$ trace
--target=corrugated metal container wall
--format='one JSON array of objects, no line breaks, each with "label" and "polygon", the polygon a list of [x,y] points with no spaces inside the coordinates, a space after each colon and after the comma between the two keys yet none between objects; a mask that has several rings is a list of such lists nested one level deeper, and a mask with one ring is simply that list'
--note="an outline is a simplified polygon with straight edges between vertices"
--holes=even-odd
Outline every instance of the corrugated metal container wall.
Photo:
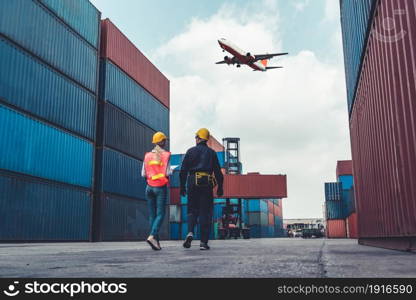
[{"label": "corrugated metal container wall", "polygon": [[[176,188],[180,187],[180,171],[175,169],[173,171],[171,176],[169,176],[170,185],[172,188]],[[172,167],[172,164],[171,165]]]},{"label": "corrugated metal container wall", "polygon": [[144,154],[154,148],[152,142],[152,137],[155,131],[147,127],[109,103],[99,104],[104,106],[104,145],[118,150],[141,160],[144,160]]},{"label": "corrugated metal container wall", "polygon": [[169,135],[169,110],[159,102],[150,94],[115,65],[107,60],[101,61],[100,78],[100,96],[101,100],[110,102],[135,118],[139,121],[148,126],[156,131],[161,131],[168,135]]},{"label": "corrugated metal container wall", "polygon": [[102,167],[101,191],[107,192],[139,199],[145,199],[145,192],[146,184],[145,179],[141,177],[142,161],[140,161],[125,155],[119,152],[108,149],[103,149],[99,155],[102,155]]},{"label": "corrugated metal container wall", "polygon": [[79,0],[75,1],[71,0],[38,0],[41,2],[54,12],[59,17],[92,45],[96,48],[98,48],[99,39],[100,13],[90,2],[89,0]]},{"label": "corrugated metal container wall", "polygon": [[[380,1],[377,10],[372,33],[370,37],[350,123],[355,188],[355,198],[357,206],[359,233],[360,238],[416,236],[416,155],[416,106],[415,102],[416,96],[416,42],[416,29],[415,1]],[[397,27],[397,36],[386,31],[385,22],[392,18]]]},{"label": "corrugated metal container wall", "polygon": [[[129,240],[141,240],[147,237],[149,233],[149,225],[148,220],[147,205],[146,201],[106,195],[102,195],[102,230],[101,234],[104,241]],[[160,236],[161,239],[165,239],[169,238],[168,231],[168,218],[166,217],[161,227]]]},{"label": "corrugated metal container wall", "polygon": [[181,208],[181,214],[182,222],[186,222],[184,223],[188,222],[188,212],[187,205],[182,205]]},{"label": "corrugated metal container wall", "polygon": [[170,188],[170,204],[177,205],[181,204],[180,188]]},{"label": "corrugated metal container wall", "polygon": [[342,184],[337,182],[332,182],[334,183],[325,183],[325,200],[328,201],[341,201],[342,197]]},{"label": "corrugated metal container wall", "polygon": [[355,207],[354,192],[351,188],[350,190],[343,190],[342,195],[342,199],[344,212],[344,216],[348,216],[352,213],[355,212]]},{"label": "corrugated metal container wall", "polygon": [[336,175],[337,179],[342,175],[353,175],[352,164],[352,160],[343,160],[341,161],[337,161],[336,171]]},{"label": "corrugated metal container wall", "polygon": [[0,1],[0,33],[15,41],[20,45],[43,59],[50,64],[89,89],[95,92],[97,88],[97,75],[98,51],[71,31],[55,16],[42,6],[35,0],[30,1],[26,0],[16,0],[12,1]]},{"label": "corrugated metal container wall", "polygon": [[347,93],[348,107],[348,111],[351,112],[351,108],[353,104],[355,91],[359,75],[363,52],[365,48],[368,32],[369,25],[372,17],[372,8],[376,1],[374,0],[340,0],[342,35],[343,40],[344,60],[346,79]]},{"label": "corrugated metal container wall", "polygon": [[358,237],[357,217],[357,213],[353,213],[346,219],[347,225],[348,235],[347,233],[348,238],[357,239]]},{"label": "corrugated metal container wall", "polygon": [[287,196],[286,175],[232,175],[226,174],[224,177],[224,198],[286,198]]},{"label": "corrugated metal container wall", "polygon": [[84,140],[32,119],[5,106],[0,105],[0,152],[0,169],[4,169],[16,172],[63,182],[70,184],[88,187],[92,187],[93,157],[93,144]]},{"label": "corrugated metal container wall", "polygon": [[68,186],[44,183],[33,179],[26,179],[22,177],[15,177],[4,173],[0,173],[0,223],[0,240],[7,241],[84,241],[90,240],[90,233],[92,206],[92,195],[89,191],[75,189]]},{"label": "corrugated metal container wall", "polygon": [[48,121],[56,124],[87,138],[94,140],[95,136],[96,108],[96,101],[95,96],[39,61],[32,56],[18,48],[5,39],[0,37],[0,96],[1,100],[6,102]]},{"label": "corrugated metal container wall", "polygon": [[108,19],[101,21],[101,57],[108,58],[142,86],[167,108],[170,106],[169,99],[169,80],[158,70],[114,24]]},{"label": "corrugated metal container wall", "polygon": [[340,219],[342,220],[327,220],[326,227],[326,234],[328,238],[345,238],[347,237],[346,233],[346,223],[344,219]]},{"label": "corrugated metal container wall", "polygon": [[327,220],[332,219],[341,219],[345,218],[343,203],[342,201],[327,201],[325,202],[326,210],[326,216]]},{"label": "corrugated metal container wall", "polygon": [[180,224],[178,223],[170,223],[170,239],[174,240],[178,240],[181,239],[180,232]]}]

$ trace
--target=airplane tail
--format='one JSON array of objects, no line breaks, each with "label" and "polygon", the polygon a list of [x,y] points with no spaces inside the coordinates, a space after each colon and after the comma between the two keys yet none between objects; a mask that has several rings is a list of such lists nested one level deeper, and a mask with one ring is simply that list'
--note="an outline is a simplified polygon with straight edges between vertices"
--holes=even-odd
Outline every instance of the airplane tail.
[{"label": "airplane tail", "polygon": [[261,59],[261,63],[262,63],[264,67],[267,67],[268,60],[267,59],[263,59],[262,61]]}]

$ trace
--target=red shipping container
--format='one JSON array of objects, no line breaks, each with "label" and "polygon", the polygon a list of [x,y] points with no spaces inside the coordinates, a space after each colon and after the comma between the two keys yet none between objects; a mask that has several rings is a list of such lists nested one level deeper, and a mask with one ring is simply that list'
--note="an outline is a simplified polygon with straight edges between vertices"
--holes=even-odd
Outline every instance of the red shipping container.
[{"label": "red shipping container", "polygon": [[181,203],[180,188],[170,188],[170,204],[175,205],[180,205]]},{"label": "red shipping container", "polygon": [[109,19],[101,20],[101,47],[100,56],[109,59],[143,87],[169,109],[170,104],[170,88],[169,81],[136,47]]},{"label": "red shipping container", "polygon": [[358,237],[357,217],[357,213],[353,213],[346,219],[347,225],[347,234],[348,238],[355,239],[359,238]]},{"label": "red shipping container", "polygon": [[346,238],[347,236],[346,227],[346,223],[344,219],[332,219],[326,221],[326,234],[328,238]]},{"label": "red shipping container", "polygon": [[207,145],[216,152],[224,152],[224,148],[222,144],[212,136],[210,136],[209,141],[208,139]]},{"label": "red shipping container", "polygon": [[352,160],[343,160],[341,161],[337,161],[336,172],[337,179],[339,176],[346,175],[353,175]]},{"label": "red shipping container", "polygon": [[234,175],[226,174],[224,177],[224,194],[221,198],[286,198],[287,194],[286,175]]},{"label": "red shipping container", "polygon": [[275,223],[275,219],[273,214],[271,213],[269,213],[268,216],[268,224],[270,225],[274,225]]},{"label": "red shipping container", "polygon": [[[358,215],[358,237],[363,238],[381,238],[387,243],[387,238],[411,238],[416,236],[416,86],[416,12],[415,1],[382,0],[377,3],[375,15],[363,63],[350,122],[350,130],[354,175],[356,208]],[[386,30],[386,20],[392,20],[396,27],[393,33]],[[395,14],[400,10],[404,14]]]},{"label": "red shipping container", "polygon": [[275,205],[274,206],[274,215],[277,216],[282,217],[282,210],[281,206]]}]

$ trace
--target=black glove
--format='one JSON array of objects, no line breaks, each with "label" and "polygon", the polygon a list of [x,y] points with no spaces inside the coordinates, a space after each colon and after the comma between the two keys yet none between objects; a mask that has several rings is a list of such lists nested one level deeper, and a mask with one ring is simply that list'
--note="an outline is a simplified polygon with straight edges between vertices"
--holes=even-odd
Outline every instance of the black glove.
[{"label": "black glove", "polygon": [[223,191],[223,187],[222,186],[218,186],[217,191],[217,196],[219,197],[223,196],[224,192]]},{"label": "black glove", "polygon": [[186,195],[186,188],[185,187],[181,187],[180,190],[180,195],[185,197]]}]

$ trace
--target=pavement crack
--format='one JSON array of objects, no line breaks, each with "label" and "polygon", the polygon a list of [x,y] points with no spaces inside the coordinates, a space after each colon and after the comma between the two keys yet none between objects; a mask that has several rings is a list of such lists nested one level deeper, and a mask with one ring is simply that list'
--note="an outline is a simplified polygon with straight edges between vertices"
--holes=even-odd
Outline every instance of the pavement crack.
[{"label": "pavement crack", "polygon": [[325,246],[325,239],[323,239],[323,242],[319,250],[317,261],[318,263],[319,277],[322,278],[326,278],[327,276],[327,272],[325,268],[325,264],[323,258],[323,250]]}]

